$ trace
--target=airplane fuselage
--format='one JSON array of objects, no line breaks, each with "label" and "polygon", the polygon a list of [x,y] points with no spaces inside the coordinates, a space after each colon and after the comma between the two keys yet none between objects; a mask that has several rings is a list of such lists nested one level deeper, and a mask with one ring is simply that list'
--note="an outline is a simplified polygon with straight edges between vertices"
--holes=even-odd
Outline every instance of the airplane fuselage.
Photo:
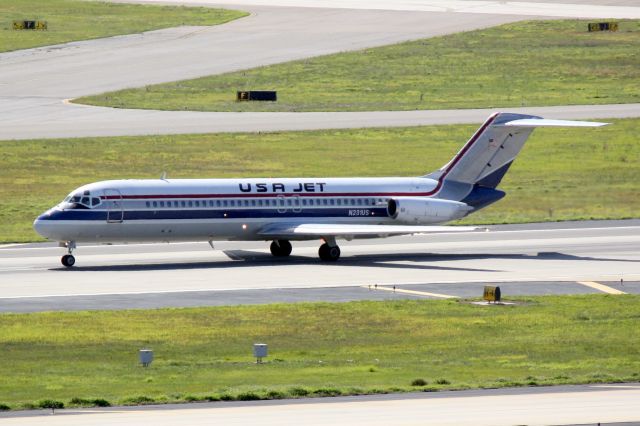
[{"label": "airplane fuselage", "polygon": [[[268,239],[258,234],[264,225],[279,222],[305,222],[341,224],[388,224],[399,223],[388,212],[389,199],[407,197],[430,197],[438,187],[438,181],[426,178],[287,178],[283,179],[196,179],[117,180],[97,182],[76,189],[62,202],[39,217],[35,224],[37,231],[51,239],[62,241],[113,243],[122,242],[155,242],[213,240],[263,240]],[[458,218],[434,215],[421,220],[420,224],[434,224]]]}]

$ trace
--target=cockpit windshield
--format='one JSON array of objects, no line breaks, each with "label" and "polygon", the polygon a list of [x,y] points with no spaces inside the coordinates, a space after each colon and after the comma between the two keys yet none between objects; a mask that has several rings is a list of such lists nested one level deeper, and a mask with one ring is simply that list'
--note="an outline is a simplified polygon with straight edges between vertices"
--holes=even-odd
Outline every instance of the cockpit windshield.
[{"label": "cockpit windshield", "polygon": [[101,199],[99,197],[91,195],[90,191],[83,191],[69,194],[62,203],[62,207],[66,209],[89,209],[93,208],[97,206],[101,203]]}]

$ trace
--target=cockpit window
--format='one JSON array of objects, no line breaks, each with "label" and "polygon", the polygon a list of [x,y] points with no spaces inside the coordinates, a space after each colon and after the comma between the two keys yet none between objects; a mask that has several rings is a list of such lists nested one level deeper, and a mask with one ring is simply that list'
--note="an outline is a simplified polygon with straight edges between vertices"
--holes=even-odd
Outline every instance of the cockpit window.
[{"label": "cockpit window", "polygon": [[92,197],[90,191],[83,191],[83,193],[73,193],[66,197],[63,202],[63,208],[68,209],[88,209],[93,208],[101,204],[101,199],[98,197]]}]

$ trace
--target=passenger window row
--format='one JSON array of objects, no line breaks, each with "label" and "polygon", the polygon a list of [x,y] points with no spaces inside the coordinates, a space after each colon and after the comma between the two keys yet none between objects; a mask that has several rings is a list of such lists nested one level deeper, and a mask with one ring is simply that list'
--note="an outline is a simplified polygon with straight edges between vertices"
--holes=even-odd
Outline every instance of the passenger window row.
[{"label": "passenger window row", "polygon": [[210,200],[178,200],[145,201],[146,208],[204,208],[208,207],[212,208],[243,207],[277,207],[326,206],[373,206],[387,202],[380,198],[324,198],[310,199],[295,197],[279,197],[270,199]]}]

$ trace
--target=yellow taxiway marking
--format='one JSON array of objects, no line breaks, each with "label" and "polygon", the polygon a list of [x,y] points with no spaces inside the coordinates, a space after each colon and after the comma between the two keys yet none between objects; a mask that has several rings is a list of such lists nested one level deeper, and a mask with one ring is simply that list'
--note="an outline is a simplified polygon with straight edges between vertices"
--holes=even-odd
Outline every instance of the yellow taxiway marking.
[{"label": "yellow taxiway marking", "polygon": [[577,283],[587,286],[601,291],[606,293],[613,294],[627,294],[627,293],[608,286],[596,282],[590,281],[580,281]]},{"label": "yellow taxiway marking", "polygon": [[457,298],[457,296],[426,292],[404,289],[393,287],[388,287],[377,285],[374,286],[370,285],[368,286],[362,286],[363,288],[367,288],[370,290],[381,290],[390,292],[406,294],[422,296],[442,298]]}]

